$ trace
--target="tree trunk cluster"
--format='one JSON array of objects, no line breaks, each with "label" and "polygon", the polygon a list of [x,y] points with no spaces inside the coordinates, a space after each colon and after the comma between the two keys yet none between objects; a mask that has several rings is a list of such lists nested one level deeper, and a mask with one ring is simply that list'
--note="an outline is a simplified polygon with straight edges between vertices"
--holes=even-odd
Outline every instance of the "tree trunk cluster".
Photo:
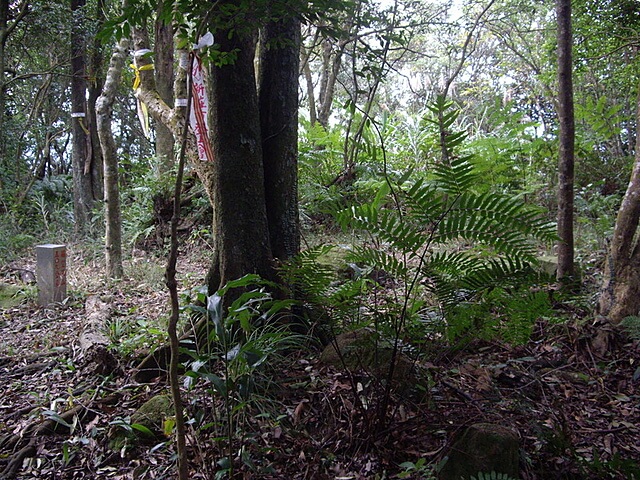
[{"label": "tree trunk cluster", "polygon": [[[247,26],[247,18],[241,27],[216,32],[216,41],[222,52],[234,52],[233,63],[220,66],[211,65],[206,73],[209,86],[209,135],[214,161],[205,163],[198,158],[193,133],[189,134],[187,140],[188,159],[203,183],[213,206],[214,253],[208,280],[209,289],[212,293],[229,281],[254,272],[268,279],[275,279],[275,260],[286,260],[299,251],[299,232],[297,190],[297,161],[298,89],[300,21],[293,17],[269,22],[260,29]],[[137,97],[146,103],[153,118],[168,127],[176,138],[180,138],[185,119],[182,106],[171,108],[159,93],[153,80],[146,71],[141,71],[141,87]],[[138,28],[134,32],[134,49],[149,48],[145,33]],[[184,72],[178,72],[174,90],[184,88],[185,83],[180,80]],[[255,58],[258,45],[259,57]]]}]

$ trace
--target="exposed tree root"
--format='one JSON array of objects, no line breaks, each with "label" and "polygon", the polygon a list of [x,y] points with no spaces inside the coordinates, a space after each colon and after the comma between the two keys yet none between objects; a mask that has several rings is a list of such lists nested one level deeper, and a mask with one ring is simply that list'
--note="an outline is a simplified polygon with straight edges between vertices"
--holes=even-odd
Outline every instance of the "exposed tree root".
[{"label": "exposed tree root", "polygon": [[96,416],[96,412],[87,408],[83,405],[78,405],[60,414],[60,419],[66,423],[55,419],[49,418],[39,423],[33,423],[25,428],[21,434],[16,434],[5,437],[0,442],[0,448],[4,450],[14,450],[14,452],[7,460],[7,465],[0,474],[0,478],[9,480],[14,479],[19,472],[25,458],[36,455],[36,442],[39,437],[47,435],[58,434],[70,434],[70,429],[65,423],[70,425],[74,422],[74,417],[78,417],[78,421],[88,421]]}]

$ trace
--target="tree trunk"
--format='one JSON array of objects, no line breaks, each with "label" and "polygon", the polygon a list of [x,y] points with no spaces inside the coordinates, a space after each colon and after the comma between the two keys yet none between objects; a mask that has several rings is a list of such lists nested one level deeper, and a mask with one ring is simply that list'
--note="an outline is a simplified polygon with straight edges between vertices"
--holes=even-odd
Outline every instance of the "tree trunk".
[{"label": "tree trunk", "polygon": [[214,256],[208,279],[209,291],[213,292],[229,281],[239,278],[249,273],[256,273],[267,279],[273,279],[274,274],[267,222],[259,110],[254,67],[256,35],[245,27],[234,32],[220,31],[215,38],[224,53],[237,51],[235,63],[219,67],[213,66],[210,71],[210,134],[214,158],[210,180],[214,209],[213,223],[214,241]]},{"label": "tree trunk", "polygon": [[612,324],[617,324],[623,319],[628,316],[638,315],[640,311],[640,238],[636,238],[636,234],[640,220],[640,94],[636,100],[636,133],[635,160],[630,181],[617,216],[616,222],[605,266],[604,278],[599,299],[599,313],[608,319]]},{"label": "tree trunk", "polygon": [[90,219],[90,214],[94,204],[94,196],[92,188],[91,167],[91,145],[87,119],[86,98],[86,67],[85,54],[86,46],[83,23],[81,19],[85,0],[71,0],[71,7],[74,17],[71,36],[71,91],[73,147],[72,152],[72,161],[74,192],[74,214],[75,234],[81,236],[87,233]]},{"label": "tree trunk", "polygon": [[97,99],[96,106],[98,134],[104,163],[104,184],[105,218],[106,229],[105,236],[105,246],[107,275],[112,278],[121,278],[123,274],[121,230],[121,215],[118,178],[118,167],[117,150],[111,127],[113,105],[127,54],[129,41],[123,38],[114,49],[101,96]]},{"label": "tree trunk", "polygon": [[317,120],[323,127],[327,128],[329,118],[331,113],[336,83],[342,62],[342,58],[347,44],[347,40],[339,40],[334,51],[334,44],[327,38],[323,43],[322,69],[320,82],[319,103],[317,110]]},{"label": "tree trunk", "polygon": [[[135,93],[136,97],[145,103],[155,123],[164,125],[171,131],[174,138],[181,138],[183,133],[185,118],[185,112],[183,107],[170,108],[160,96],[157,90],[153,70],[140,70],[140,76],[141,80],[140,87]],[[212,167],[209,163],[199,162],[195,137],[192,131],[188,131],[186,155],[189,162],[196,171],[206,190],[210,201],[213,206],[213,199],[210,180]],[[135,51],[149,48],[148,32],[143,28],[132,28],[133,47]],[[184,68],[179,68],[176,73],[176,77],[174,82],[175,98],[186,98],[186,79],[187,73]],[[139,68],[151,62],[148,58],[137,56],[134,61]]]},{"label": "tree trunk", "polygon": [[[10,22],[10,16],[9,7],[12,2],[8,0],[0,0],[0,164],[6,161],[6,139],[4,127],[5,126],[6,104],[5,78],[6,54],[6,47],[9,37],[18,24],[24,19],[28,12],[28,0],[23,0],[20,2],[18,15]],[[0,177],[0,194],[2,191],[3,183]]]},{"label": "tree trunk", "polygon": [[[215,162],[204,162],[198,159],[194,135],[189,133],[187,148],[189,159],[208,193],[213,208],[214,254],[207,282],[211,293],[230,281],[251,273],[256,273],[267,279],[275,279],[269,222],[273,221],[273,235],[280,235],[276,242],[279,257],[284,260],[297,252],[299,244],[297,201],[297,92],[299,24],[293,20],[274,25],[265,33],[273,45],[288,43],[279,41],[284,37],[292,40],[292,45],[271,50],[264,45],[261,74],[263,102],[259,103],[254,66],[256,43],[256,31],[244,26],[256,24],[244,19],[242,28],[217,32],[216,39],[221,51],[234,53],[235,61],[223,66],[211,66],[208,74],[210,106],[210,140]],[[148,107],[153,118],[169,127],[177,139],[185,120],[180,108],[171,109],[159,96],[153,81],[146,70],[141,72],[141,88],[135,93]],[[148,48],[145,31],[133,28],[134,49]],[[180,78],[185,72],[179,68],[174,89],[182,85]],[[176,98],[185,98],[182,94],[175,92]],[[261,110],[265,120],[261,126]],[[275,211],[267,217],[267,209]]]},{"label": "tree trunk", "polygon": [[[309,111],[310,123],[313,127],[317,122],[317,116],[315,92],[315,87],[310,64],[314,49],[320,34],[319,29],[315,28],[315,32],[308,47],[306,44],[306,40],[301,39],[300,68],[302,74],[304,75],[307,93],[307,100]],[[308,28],[301,37],[310,35],[310,31]]]},{"label": "tree trunk", "polygon": [[[87,105],[88,127],[90,134],[90,143],[91,167],[90,171],[91,179],[91,187],[94,200],[102,199],[104,195],[103,190],[103,162],[97,130],[96,109],[96,101],[102,92],[104,80],[102,43],[98,36],[96,36],[91,47],[91,54],[89,58],[88,79],[88,92]],[[105,16],[105,0],[98,0],[95,10],[97,28],[101,29],[104,24]]]},{"label": "tree trunk", "polygon": [[298,93],[300,32],[300,22],[294,18],[268,23],[263,30],[261,37],[260,87],[259,94],[266,205],[270,242],[273,256],[282,261],[289,259],[299,252],[300,243],[297,186]]},{"label": "tree trunk", "polygon": [[[5,117],[6,110],[5,105],[6,101],[5,96],[5,66],[6,60],[5,58],[6,44],[8,37],[9,2],[8,0],[0,0],[0,160],[4,163],[6,160],[6,138],[4,133]],[[2,178],[0,178],[0,194],[2,190]]]},{"label": "tree trunk", "polygon": [[572,36],[571,13],[571,0],[556,0],[558,56],[558,104],[559,134],[559,170],[557,199],[558,203],[557,226],[559,239],[558,248],[558,260],[557,279],[562,284],[570,283],[575,275],[574,268],[574,236],[573,221],[574,199],[574,160],[575,128],[573,98],[572,69]]},{"label": "tree trunk", "polygon": [[317,122],[317,115],[315,101],[316,103],[315,97],[314,86],[311,69],[308,62],[304,64],[303,69],[307,91],[307,98],[309,111],[310,123],[313,127]]},{"label": "tree trunk", "polygon": [[[169,108],[173,108],[173,65],[174,61],[173,48],[173,30],[172,25],[166,24],[161,20],[157,18],[155,26],[155,44],[154,48],[155,56],[155,80],[158,94]],[[170,129],[161,122],[155,122],[156,140],[157,173],[162,175],[172,170],[174,163],[174,137]],[[158,16],[159,18],[164,8],[171,8],[171,3],[166,1],[158,1]]]}]

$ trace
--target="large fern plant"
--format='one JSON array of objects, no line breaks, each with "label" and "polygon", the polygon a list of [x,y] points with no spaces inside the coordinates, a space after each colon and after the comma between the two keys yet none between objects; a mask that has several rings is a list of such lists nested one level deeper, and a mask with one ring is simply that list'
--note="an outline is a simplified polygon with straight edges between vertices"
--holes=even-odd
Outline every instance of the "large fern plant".
[{"label": "large fern plant", "polygon": [[427,120],[438,124],[442,155],[428,176],[416,179],[402,178],[394,182],[388,179],[372,202],[342,210],[337,217],[343,228],[367,233],[372,241],[355,248],[352,261],[359,265],[386,272],[396,278],[404,288],[400,320],[424,306],[424,293],[431,296],[447,318],[466,301],[476,300],[485,293],[497,288],[509,290],[531,274],[536,263],[536,250],[539,245],[555,240],[555,227],[538,210],[524,203],[520,198],[497,193],[482,193],[473,189],[478,179],[471,157],[458,153],[465,139],[464,132],[454,132],[458,113],[451,103],[440,97],[430,108],[433,115]]}]

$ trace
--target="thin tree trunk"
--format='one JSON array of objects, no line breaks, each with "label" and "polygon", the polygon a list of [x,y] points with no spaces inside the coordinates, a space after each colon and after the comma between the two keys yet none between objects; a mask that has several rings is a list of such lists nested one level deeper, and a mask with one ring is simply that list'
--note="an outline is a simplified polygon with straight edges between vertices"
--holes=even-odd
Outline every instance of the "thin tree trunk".
[{"label": "thin tree trunk", "polygon": [[[169,108],[173,108],[173,78],[174,74],[173,67],[174,62],[173,33],[172,25],[163,23],[159,18],[155,25],[155,43],[154,47],[155,57],[154,67],[157,92],[160,97]],[[169,172],[174,167],[174,137],[171,129],[161,122],[157,122],[155,126],[156,136],[156,145],[157,169],[159,176]],[[165,0],[158,2],[158,17],[162,12],[164,8],[171,8],[172,3]]]},{"label": "thin tree trunk", "polygon": [[317,122],[317,115],[315,101],[316,103],[314,88],[314,86],[311,69],[308,62],[304,64],[303,69],[307,91],[308,106],[309,106],[310,123],[313,127]]},{"label": "thin tree trunk", "polygon": [[[185,113],[182,109],[169,107],[160,96],[156,88],[156,83],[152,70],[140,70],[140,86],[135,93],[137,98],[146,104],[152,117],[156,120],[156,124],[162,124],[171,132],[173,137],[182,139],[181,153],[175,187],[174,200],[174,208],[171,224],[171,249],[165,273],[166,284],[170,292],[172,311],[168,327],[168,333],[170,340],[170,362],[169,369],[170,387],[173,401],[176,420],[176,433],[178,480],[188,479],[188,466],[186,456],[185,429],[183,408],[178,375],[179,351],[179,343],[177,333],[177,325],[179,318],[179,301],[177,292],[176,269],[178,250],[177,228],[180,216],[180,197],[184,166],[184,160],[187,154],[194,163],[197,158],[197,152],[193,135],[189,135],[185,123]],[[133,28],[132,33],[134,47],[136,51],[149,48],[148,32],[143,28]],[[184,98],[187,72],[180,68],[175,84],[177,98]],[[150,63],[149,59],[143,56],[135,55],[134,60],[135,67],[140,68]]]},{"label": "thin tree trunk", "polygon": [[[103,198],[103,166],[102,153],[99,147],[100,142],[98,136],[97,130],[96,109],[96,102],[102,91],[104,82],[103,61],[102,43],[99,36],[95,36],[92,47],[89,59],[88,74],[87,123],[90,134],[91,156],[91,164],[90,169],[92,193],[94,200]],[[97,29],[101,29],[104,24],[105,17],[105,0],[98,0],[95,8]]]},{"label": "thin tree trunk", "polygon": [[636,234],[640,221],[640,93],[636,101],[636,133],[635,160],[630,181],[617,216],[614,231],[606,261],[603,283],[599,299],[599,313],[608,319],[611,323],[616,324],[626,317],[640,314],[640,239],[636,239]]},{"label": "thin tree trunk", "polygon": [[299,62],[300,66],[300,74],[304,75],[307,93],[307,99],[310,119],[310,123],[312,126],[316,124],[317,120],[317,115],[315,91],[315,87],[310,64],[312,55],[320,34],[320,30],[316,27],[311,42],[307,47],[305,39],[304,38],[310,34],[311,28],[304,31],[301,35],[300,44],[300,58]]},{"label": "thin tree trunk", "polygon": [[323,50],[323,62],[322,73],[320,82],[319,103],[317,110],[317,121],[327,129],[330,115],[332,110],[332,106],[335,93],[335,88],[339,72],[342,64],[342,60],[348,40],[339,40],[334,53],[333,49],[333,45],[328,39],[324,41]]},{"label": "thin tree trunk", "polygon": [[[4,128],[5,123],[6,107],[5,74],[6,58],[6,47],[8,39],[15,28],[24,18],[28,12],[28,1],[24,0],[20,3],[18,15],[10,23],[9,12],[9,7],[11,2],[8,0],[0,0],[0,162],[6,161],[6,140]],[[2,178],[0,178],[0,194],[3,186]]]},{"label": "thin tree trunk", "polygon": [[[5,162],[6,160],[6,138],[4,133],[5,117],[6,108],[5,107],[6,100],[5,95],[5,65],[6,61],[5,57],[6,47],[8,36],[9,0],[0,0],[0,161]],[[0,194],[2,191],[3,180],[0,176]]]},{"label": "thin tree trunk", "polygon": [[[135,93],[136,97],[145,103],[151,116],[157,124],[162,124],[170,130],[174,138],[181,138],[184,130],[185,114],[183,107],[169,107],[160,96],[157,90],[153,70],[141,70],[140,74],[141,80],[140,87]],[[186,156],[190,164],[195,170],[204,186],[210,200],[213,206],[213,196],[211,190],[211,184],[212,166],[208,163],[199,161],[195,137],[193,133],[189,128],[186,141]],[[176,73],[174,84],[175,98],[187,98],[186,79],[187,73],[185,69],[179,68]],[[149,49],[148,33],[142,28],[132,28],[133,50]],[[139,68],[151,62],[147,57],[136,57],[135,62]]]},{"label": "thin tree trunk", "polygon": [[108,276],[112,278],[121,278],[123,274],[121,228],[121,215],[119,189],[117,151],[111,127],[113,105],[128,51],[129,41],[124,37],[114,49],[102,92],[96,103],[97,128],[104,164],[104,189],[106,233],[105,238],[106,266]]},{"label": "thin tree trunk", "polygon": [[562,284],[569,284],[575,275],[574,266],[574,231],[573,227],[574,193],[574,160],[575,128],[573,98],[572,67],[572,37],[571,14],[571,0],[556,0],[556,9],[558,30],[557,34],[558,48],[558,98],[559,138],[559,159],[557,200],[558,204],[557,225],[559,240],[558,247],[558,260],[557,279]]},{"label": "thin tree trunk", "polygon": [[72,135],[73,139],[72,160],[74,195],[74,222],[76,235],[82,236],[88,232],[90,216],[94,203],[91,176],[91,145],[87,119],[86,96],[86,48],[85,35],[83,30],[82,11],[85,5],[85,0],[71,0],[71,7],[75,20],[72,27],[71,40],[71,94],[72,116]]}]

